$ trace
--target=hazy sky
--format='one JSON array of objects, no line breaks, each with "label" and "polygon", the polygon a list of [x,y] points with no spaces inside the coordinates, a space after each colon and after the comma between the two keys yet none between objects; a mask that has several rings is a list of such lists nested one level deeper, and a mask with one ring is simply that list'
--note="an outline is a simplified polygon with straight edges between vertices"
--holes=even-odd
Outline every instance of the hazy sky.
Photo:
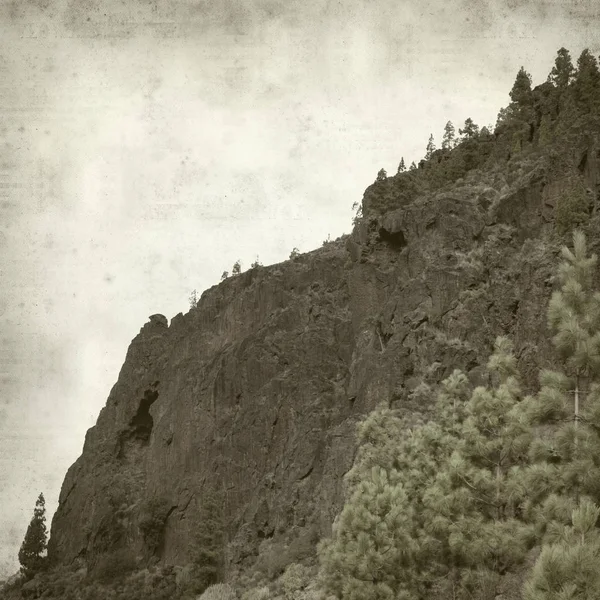
[{"label": "hazy sky", "polygon": [[584,47],[600,53],[600,6],[597,0],[428,0],[353,0],[346,2],[322,0],[121,0],[0,0],[0,577],[17,569],[16,555],[39,492],[44,491],[50,513],[55,509],[64,473],[81,451],[86,429],[93,424],[116,378],[129,344],[151,313],[164,313],[168,318],[188,309],[188,294],[211,287],[238,258],[246,269],[258,254],[263,265],[285,260],[294,246],[305,252],[350,230],[351,207],[382,166],[394,174],[400,159],[419,161],[432,131],[438,144],[448,118],[458,126],[469,116],[482,126],[493,123],[522,64],[539,84],[548,76],[557,48],[567,46],[575,58]]}]

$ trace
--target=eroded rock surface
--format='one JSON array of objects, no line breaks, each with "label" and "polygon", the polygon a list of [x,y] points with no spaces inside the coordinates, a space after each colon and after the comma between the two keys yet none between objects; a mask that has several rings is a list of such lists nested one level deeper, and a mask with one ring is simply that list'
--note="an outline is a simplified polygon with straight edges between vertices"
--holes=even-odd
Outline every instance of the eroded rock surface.
[{"label": "eroded rock surface", "polygon": [[327,534],[342,502],[343,476],[353,464],[355,422],[382,401],[410,413],[427,414],[432,399],[420,396],[419,383],[437,384],[455,368],[463,369],[474,383],[482,383],[482,367],[498,334],[512,336],[526,385],[533,390],[538,368],[551,362],[545,316],[561,241],[554,233],[553,210],[557,191],[570,176],[580,177],[592,194],[587,228],[592,247],[597,249],[600,227],[595,208],[599,186],[597,136],[591,136],[583,147],[573,149],[580,156],[575,173],[553,174],[544,155],[530,157],[527,163],[491,173],[474,172],[465,179],[359,222],[350,236],[283,264],[253,269],[207,290],[194,309],[173,318],[169,326],[162,315],[153,315],[132,342],[120,375],[95,426],[88,431],[82,455],[67,473],[52,526],[50,552],[60,563],[83,557],[92,562],[102,552],[125,545],[149,559],[139,528],[140,509],[148,498],[162,498],[169,508],[159,559],[166,564],[185,564],[189,559],[189,547],[205,491],[220,493],[227,530],[229,568],[262,560],[269,552],[280,557],[282,565],[312,551],[316,539]]}]

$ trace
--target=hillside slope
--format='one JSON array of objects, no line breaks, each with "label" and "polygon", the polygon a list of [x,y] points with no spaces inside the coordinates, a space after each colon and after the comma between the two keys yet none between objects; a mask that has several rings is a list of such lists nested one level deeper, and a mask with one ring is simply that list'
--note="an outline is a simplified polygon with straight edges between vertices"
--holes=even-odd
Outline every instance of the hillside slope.
[{"label": "hillside slope", "polygon": [[[206,492],[217,493],[226,525],[228,569],[262,562],[274,571],[313,552],[316,540],[327,533],[342,503],[342,478],[352,464],[355,448],[354,423],[383,400],[410,413],[428,411],[428,399],[419,396],[419,382],[438,382],[458,367],[477,383],[495,336],[504,333],[512,337],[527,384],[534,388],[537,368],[552,359],[537,349],[546,348],[545,307],[552,288],[560,237],[555,230],[556,203],[575,184],[584,186],[590,200],[587,227],[593,248],[600,237],[600,222],[595,207],[600,185],[600,123],[586,116],[560,137],[562,169],[556,169],[554,147],[534,147],[506,161],[471,170],[462,178],[408,199],[394,192],[401,176],[376,183],[365,192],[363,212],[351,235],[286,263],[253,269],[207,290],[193,310],[170,321],[154,315],[132,342],[120,375],[95,426],[88,431],[82,455],[67,472],[51,531],[50,556],[60,564],[81,558],[93,565],[102,555],[128,547],[139,560],[159,559],[162,564],[186,564]],[[161,500],[168,507],[160,548],[149,547],[138,525],[150,499]],[[387,210],[369,211],[376,198],[386,197]]]}]

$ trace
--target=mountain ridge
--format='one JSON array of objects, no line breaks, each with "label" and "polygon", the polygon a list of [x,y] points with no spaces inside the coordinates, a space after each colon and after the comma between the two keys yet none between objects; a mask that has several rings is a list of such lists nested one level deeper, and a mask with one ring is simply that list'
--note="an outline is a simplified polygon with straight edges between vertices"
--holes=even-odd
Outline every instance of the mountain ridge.
[{"label": "mountain ridge", "polygon": [[[517,88],[508,111],[503,113],[494,133],[465,124],[466,134],[451,148],[435,151],[417,168],[388,177],[383,173],[367,188],[351,234],[286,262],[238,274],[205,291],[188,313],[176,315],[169,323],[163,315],[152,315],[129,346],[125,362],[94,427],[87,432],[82,455],[67,472],[52,525],[48,556],[54,565],[81,565],[92,572],[110,556],[127,556],[135,565],[183,568],[193,562],[194,539],[209,497],[215,497],[224,529],[222,577],[225,581],[242,572],[257,571],[272,579],[293,562],[314,562],[316,542],[329,534],[344,501],[344,476],[352,466],[356,450],[355,424],[383,401],[414,421],[428,419],[433,401],[429,392],[458,367],[474,385],[486,382],[485,363],[497,335],[511,336],[525,388],[536,390],[538,370],[556,360],[547,345],[545,306],[555,283],[556,259],[567,234],[577,225],[587,232],[592,251],[598,251],[600,236],[600,119],[597,105],[573,95],[583,108],[565,109],[556,86],[545,84],[527,92]],[[147,512],[161,506],[156,537],[146,535]]]},{"label": "mountain ridge", "polygon": [[[195,308],[172,319],[169,326],[158,316],[144,325],[130,346],[123,368],[95,427],[88,431],[82,456],[68,472],[51,529],[50,556],[61,563],[84,557],[92,562],[115,546],[126,545],[148,559],[135,516],[145,498],[166,495],[170,506],[159,559],[165,564],[186,564],[190,527],[187,522],[202,488],[214,488],[211,477],[227,491],[223,518],[234,525],[228,531],[230,566],[254,560],[262,541],[274,546],[325,536],[342,499],[342,476],[352,465],[354,423],[383,399],[424,413],[415,396],[420,381],[438,382],[452,368],[461,367],[477,382],[481,356],[487,355],[494,331],[512,334],[524,372],[535,373],[540,363],[531,356],[545,321],[538,309],[549,290],[557,244],[552,235],[555,193],[566,186],[574,174],[553,177],[546,153],[531,153],[509,173],[476,171],[459,181],[375,217],[366,216],[357,223],[351,235],[286,263],[252,269],[204,292]],[[590,185],[598,183],[597,139],[593,135],[576,164],[586,163],[581,176]],[[373,186],[365,191],[366,209]],[[110,520],[114,514],[124,514],[120,522]]]}]

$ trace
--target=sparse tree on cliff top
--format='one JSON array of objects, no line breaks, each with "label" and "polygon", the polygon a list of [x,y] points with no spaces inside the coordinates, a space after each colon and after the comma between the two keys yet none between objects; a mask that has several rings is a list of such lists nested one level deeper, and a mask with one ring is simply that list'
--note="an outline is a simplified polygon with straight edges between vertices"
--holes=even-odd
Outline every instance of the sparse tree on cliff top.
[{"label": "sparse tree on cliff top", "polygon": [[574,71],[574,68],[569,51],[563,47],[558,50],[556,59],[555,60],[555,65],[552,69],[548,77],[548,80],[561,90],[565,89],[571,83]]},{"label": "sparse tree on cliff top", "polygon": [[442,141],[442,149],[452,149],[455,145],[455,129],[451,121],[448,121],[444,128],[444,133]]},{"label": "sparse tree on cliff top", "polygon": [[387,178],[387,174],[384,168],[380,169],[377,175],[376,181],[383,181]]},{"label": "sparse tree on cliff top", "polygon": [[475,138],[479,132],[479,127],[471,118],[467,118],[464,124],[464,128],[459,129],[459,134],[467,139]]},{"label": "sparse tree on cliff top", "polygon": [[27,530],[22,544],[18,554],[18,558],[21,565],[21,571],[27,577],[32,577],[42,569],[46,560],[47,538],[47,533],[45,511],[45,499],[41,492],[35,504],[34,513]]},{"label": "sparse tree on cliff top", "polygon": [[600,72],[598,68],[598,63],[594,55],[593,56],[586,48],[581,54],[577,62],[577,70],[574,83],[574,88],[576,99],[587,108],[599,102],[598,97],[600,94]]},{"label": "sparse tree on cliff top", "polygon": [[191,309],[196,307],[198,303],[198,296],[197,291],[195,288],[190,294],[189,299],[188,297],[189,303],[189,305]]},{"label": "sparse tree on cliff top", "polygon": [[436,146],[435,146],[433,134],[430,134],[430,135],[426,149],[425,160],[429,160],[436,149]]},{"label": "sparse tree on cliff top", "polygon": [[530,106],[533,101],[531,85],[532,80],[530,75],[525,71],[524,67],[521,67],[518,73],[514,84],[510,94],[511,101],[515,102],[520,107]]},{"label": "sparse tree on cliff top", "polygon": [[401,173],[405,171],[406,170],[404,158],[402,156],[398,169],[398,173]]},{"label": "sparse tree on cliff top", "polygon": [[241,264],[240,260],[237,260],[234,264],[232,268],[231,274],[232,276],[239,275],[241,272]]}]

